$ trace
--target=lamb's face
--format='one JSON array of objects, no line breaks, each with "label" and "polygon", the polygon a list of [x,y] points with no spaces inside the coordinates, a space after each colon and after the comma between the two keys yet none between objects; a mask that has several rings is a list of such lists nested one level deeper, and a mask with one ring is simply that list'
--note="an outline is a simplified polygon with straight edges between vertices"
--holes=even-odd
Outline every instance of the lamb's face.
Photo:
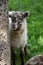
[{"label": "lamb's face", "polygon": [[28,12],[12,12],[12,14],[8,15],[11,17],[12,21],[12,29],[15,30],[19,30],[19,27],[20,29],[24,21],[24,19],[28,16]]}]

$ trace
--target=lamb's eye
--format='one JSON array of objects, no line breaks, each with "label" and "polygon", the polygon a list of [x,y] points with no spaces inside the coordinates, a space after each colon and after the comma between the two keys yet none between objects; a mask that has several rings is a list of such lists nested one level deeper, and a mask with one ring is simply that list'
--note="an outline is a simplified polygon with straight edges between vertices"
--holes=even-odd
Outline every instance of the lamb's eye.
[{"label": "lamb's eye", "polygon": [[16,19],[16,17],[13,18]]},{"label": "lamb's eye", "polygon": [[14,22],[16,19],[16,17],[13,17]]},{"label": "lamb's eye", "polygon": [[20,21],[17,23],[20,24],[22,22]]},{"label": "lamb's eye", "polygon": [[22,17],[19,17],[19,20],[22,20]]},{"label": "lamb's eye", "polygon": [[22,20],[22,18],[19,19]]},{"label": "lamb's eye", "polygon": [[22,20],[22,18],[19,19]]}]

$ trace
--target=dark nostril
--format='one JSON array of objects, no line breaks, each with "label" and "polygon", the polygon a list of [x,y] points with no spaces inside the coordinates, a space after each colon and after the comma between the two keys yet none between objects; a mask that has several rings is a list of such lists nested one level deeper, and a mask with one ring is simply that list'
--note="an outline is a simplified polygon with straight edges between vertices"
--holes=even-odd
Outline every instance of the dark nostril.
[{"label": "dark nostril", "polygon": [[1,58],[0,61],[2,60]]},{"label": "dark nostril", "polygon": [[0,15],[1,17],[1,12]]},{"label": "dark nostril", "polygon": [[0,2],[0,7],[2,5]]}]

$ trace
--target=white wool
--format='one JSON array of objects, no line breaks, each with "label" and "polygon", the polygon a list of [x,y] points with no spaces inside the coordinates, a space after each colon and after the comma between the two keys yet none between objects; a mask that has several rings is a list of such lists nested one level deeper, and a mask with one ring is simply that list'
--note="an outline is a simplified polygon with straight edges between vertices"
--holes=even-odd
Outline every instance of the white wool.
[{"label": "white wool", "polygon": [[14,12],[16,11],[9,11],[8,13],[9,15],[13,13]]},{"label": "white wool", "polygon": [[12,26],[11,28],[12,22],[12,20],[9,16],[9,29],[11,32]]}]

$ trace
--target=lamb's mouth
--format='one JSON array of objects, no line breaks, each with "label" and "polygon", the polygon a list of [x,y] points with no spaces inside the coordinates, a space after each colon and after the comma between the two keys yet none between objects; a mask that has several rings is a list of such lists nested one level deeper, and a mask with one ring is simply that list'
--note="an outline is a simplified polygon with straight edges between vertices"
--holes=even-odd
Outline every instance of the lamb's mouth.
[{"label": "lamb's mouth", "polygon": [[20,31],[20,28],[16,28],[18,29],[15,29],[15,31]]},{"label": "lamb's mouth", "polygon": [[13,27],[12,30],[15,31],[20,31],[20,28],[17,28],[17,29]]}]

